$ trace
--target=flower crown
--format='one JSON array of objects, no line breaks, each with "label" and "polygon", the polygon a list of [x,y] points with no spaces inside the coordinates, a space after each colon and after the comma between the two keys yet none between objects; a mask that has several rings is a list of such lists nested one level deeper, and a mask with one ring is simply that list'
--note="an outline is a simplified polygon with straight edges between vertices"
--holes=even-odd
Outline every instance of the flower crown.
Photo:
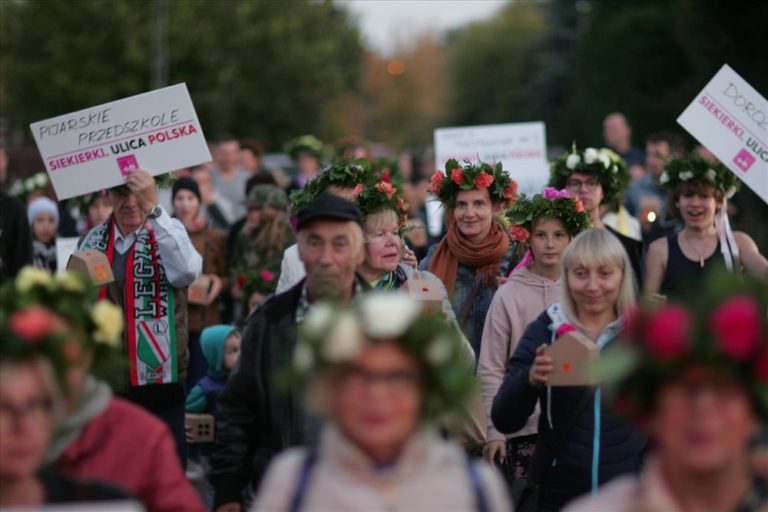
[{"label": "flower crown", "polygon": [[461,191],[477,189],[488,189],[491,201],[501,203],[503,208],[507,207],[517,199],[518,183],[511,179],[507,173],[503,171],[501,162],[494,165],[483,162],[472,164],[468,161],[462,166],[454,159],[449,159],[445,165],[445,173],[438,171],[431,177],[431,188],[432,194],[448,207],[455,207],[457,195]]},{"label": "flower crown", "polygon": [[39,172],[25,179],[23,178],[16,180],[9,190],[9,194],[25,202],[30,194],[37,191],[44,190],[49,185],[50,181],[47,174],[44,172]]},{"label": "flower crown", "polygon": [[675,190],[680,183],[699,183],[709,185],[722,192],[726,198],[731,198],[741,184],[736,175],[719,162],[712,162],[694,152],[686,155],[674,158],[665,164],[664,170],[659,179],[660,185],[667,190]]},{"label": "flower crown", "polygon": [[67,368],[80,362],[86,354],[84,348],[93,353],[92,374],[114,385],[122,385],[122,372],[125,365],[120,349],[123,327],[123,313],[118,307],[107,301],[92,302],[97,296],[97,290],[85,275],[75,272],[60,272],[53,276],[44,270],[29,266],[21,270],[14,281],[9,281],[0,286],[0,360],[22,360],[39,356],[48,357],[65,385],[63,376]]},{"label": "flower crown", "polygon": [[527,241],[532,230],[533,222],[540,217],[546,217],[560,219],[564,224],[570,236],[574,236],[580,232],[590,228],[592,224],[590,216],[585,212],[581,201],[577,198],[572,198],[566,190],[557,190],[551,187],[546,187],[541,194],[537,194],[529,199],[523,196],[509,209],[504,214],[510,224],[509,232],[513,241],[522,242]]},{"label": "flower crown", "polygon": [[389,182],[383,179],[377,183],[370,182],[366,184],[359,183],[355,187],[353,193],[353,197],[360,210],[364,219],[371,214],[386,210],[392,210],[398,215],[398,225],[402,231],[405,227],[407,220],[408,206],[399,190]]},{"label": "flower crown", "polygon": [[332,162],[302,189],[293,192],[290,197],[292,210],[294,214],[311,202],[320,194],[332,186],[343,188],[354,188],[358,185],[363,185],[376,179],[376,174],[372,169],[370,161],[366,159],[358,159],[351,161],[338,159]]},{"label": "flower crown", "polygon": [[612,150],[605,148],[597,149],[590,147],[580,152],[574,142],[570,151],[553,160],[550,167],[550,186],[560,189],[565,188],[570,175],[575,172],[596,176],[602,185],[604,197],[604,202],[609,204],[614,203],[617,207],[618,196],[629,184],[630,178],[627,166],[623,159]]},{"label": "flower crown", "polygon": [[601,356],[599,365],[600,373],[608,391],[619,411],[637,420],[651,412],[659,387],[686,368],[698,364],[723,370],[742,382],[750,394],[759,416],[768,418],[768,290],[763,282],[734,280],[732,274],[723,271],[708,274],[704,288],[684,302],[669,302],[663,305],[646,304],[629,317],[621,339],[610,345]]},{"label": "flower crown", "polygon": [[302,135],[286,143],[285,150],[294,160],[296,160],[300,152],[308,152],[314,155],[318,160],[322,160],[325,156],[326,152],[326,146],[316,137],[312,135]]},{"label": "flower crown", "polygon": [[291,375],[308,384],[325,370],[352,361],[368,345],[390,341],[396,342],[400,348],[420,363],[422,388],[424,393],[426,416],[433,418],[459,410],[472,393],[475,382],[463,348],[455,330],[440,314],[421,313],[419,304],[404,293],[372,293],[365,294],[344,308],[325,302],[316,305],[300,326],[299,341],[295,351]]}]

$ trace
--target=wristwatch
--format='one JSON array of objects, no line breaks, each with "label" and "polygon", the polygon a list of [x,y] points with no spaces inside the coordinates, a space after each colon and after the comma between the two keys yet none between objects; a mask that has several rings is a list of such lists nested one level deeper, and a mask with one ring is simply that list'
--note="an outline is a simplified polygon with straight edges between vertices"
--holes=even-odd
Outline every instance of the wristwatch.
[{"label": "wristwatch", "polygon": [[153,219],[157,218],[162,214],[162,210],[161,205],[157,204],[149,210],[146,214],[148,218]]}]

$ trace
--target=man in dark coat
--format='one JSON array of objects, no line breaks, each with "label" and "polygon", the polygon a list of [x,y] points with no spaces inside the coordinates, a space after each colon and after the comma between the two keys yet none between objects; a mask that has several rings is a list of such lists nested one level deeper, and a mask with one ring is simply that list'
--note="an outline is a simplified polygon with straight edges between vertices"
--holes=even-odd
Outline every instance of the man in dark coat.
[{"label": "man in dark coat", "polygon": [[272,458],[287,448],[313,441],[318,430],[317,422],[305,415],[301,406],[301,399],[297,394],[279,389],[274,382],[275,372],[291,364],[297,339],[297,325],[305,318],[314,301],[329,298],[345,302],[369,287],[354,271],[364,258],[362,223],[359,210],[350,202],[325,192],[300,211],[297,218],[299,256],[306,268],[307,278],[282,294],[272,296],[260,305],[247,320],[241,346],[240,360],[220,398],[215,443],[211,459],[212,468],[210,478],[215,490],[215,508],[217,512],[238,512],[242,509],[243,491],[250,482],[256,488]]}]

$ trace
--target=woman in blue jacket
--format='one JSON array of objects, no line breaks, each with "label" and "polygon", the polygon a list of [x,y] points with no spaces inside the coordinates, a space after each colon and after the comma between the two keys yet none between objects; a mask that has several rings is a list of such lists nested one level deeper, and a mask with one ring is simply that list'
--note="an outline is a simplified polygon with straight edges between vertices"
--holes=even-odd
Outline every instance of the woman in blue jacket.
[{"label": "woman in blue jacket", "polygon": [[575,497],[597,490],[598,486],[617,476],[638,471],[646,442],[643,436],[602,406],[600,388],[547,386],[547,382],[554,369],[552,358],[545,355],[545,349],[562,333],[575,329],[589,337],[600,350],[612,343],[620,331],[626,314],[635,306],[636,298],[632,268],[624,249],[614,236],[602,229],[591,229],[577,236],[564,253],[562,261],[563,291],[561,302],[553,304],[528,326],[508,366],[506,376],[493,403],[492,418],[495,427],[502,433],[512,433],[522,428],[540,400],[539,438],[530,470],[532,484],[539,486],[539,511],[558,510]]}]

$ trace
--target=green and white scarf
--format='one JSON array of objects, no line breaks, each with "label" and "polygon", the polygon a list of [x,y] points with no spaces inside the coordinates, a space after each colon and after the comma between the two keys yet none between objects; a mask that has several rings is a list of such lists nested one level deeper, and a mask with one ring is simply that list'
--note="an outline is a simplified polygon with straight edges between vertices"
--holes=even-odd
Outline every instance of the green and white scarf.
[{"label": "green and white scarf", "polygon": [[[178,380],[174,296],[162,265],[154,231],[148,221],[138,234],[136,241],[131,248],[126,261],[124,291],[124,304],[125,322],[127,333],[131,386],[172,383]],[[106,221],[89,232],[83,242],[81,249],[94,249],[105,254],[112,266],[114,255],[114,218],[112,214]],[[106,286],[100,289],[100,300],[106,299]]]}]

